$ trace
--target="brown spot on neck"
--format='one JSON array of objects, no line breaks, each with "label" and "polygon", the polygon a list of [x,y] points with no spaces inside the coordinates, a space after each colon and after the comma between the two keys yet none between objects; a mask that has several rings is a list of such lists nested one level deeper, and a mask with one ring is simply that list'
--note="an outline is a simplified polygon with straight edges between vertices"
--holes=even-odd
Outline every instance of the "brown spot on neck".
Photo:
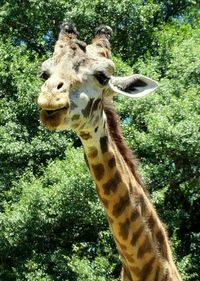
[{"label": "brown spot on neck", "polygon": [[152,257],[144,266],[142,270],[141,271],[141,281],[144,281],[148,279],[148,277],[150,274],[153,268],[153,264],[155,260],[155,257]]},{"label": "brown spot on neck", "polygon": [[106,195],[110,195],[112,191],[113,192],[116,192],[117,189],[119,184],[121,181],[121,176],[119,172],[120,171],[116,171],[113,177],[112,177],[104,184],[103,185],[104,194]]},{"label": "brown spot on neck", "polygon": [[125,240],[129,239],[128,238],[129,231],[130,225],[130,220],[127,218],[124,223],[120,223],[120,230],[119,235]]},{"label": "brown spot on neck", "polygon": [[81,130],[80,134],[79,134],[82,139],[85,140],[91,139],[92,137],[89,133],[82,131]]},{"label": "brown spot on neck", "polygon": [[139,258],[143,258],[143,256],[147,253],[151,252],[152,248],[150,241],[148,236],[146,236],[144,241],[143,243],[139,248],[137,253],[137,257]]},{"label": "brown spot on neck", "polygon": [[97,157],[98,153],[98,151],[96,147],[92,146],[93,147],[89,147],[88,157],[91,159],[93,159]]},{"label": "brown spot on neck", "polygon": [[164,259],[168,259],[168,254],[166,245],[165,236],[163,232],[164,231],[159,230],[156,234],[156,239],[159,252],[160,252]]},{"label": "brown spot on neck", "polygon": [[154,215],[153,214],[152,212],[148,219],[148,225],[149,227],[152,232],[154,231],[154,228],[156,224],[156,219]]},{"label": "brown spot on neck", "polygon": [[131,243],[134,247],[136,245],[137,241],[144,230],[144,226],[142,224],[137,231],[133,233],[133,237],[132,238]]},{"label": "brown spot on neck", "polygon": [[92,165],[91,166],[95,176],[96,180],[99,181],[103,178],[105,170],[103,165],[99,163],[100,164]]},{"label": "brown spot on neck", "polygon": [[108,150],[108,137],[106,136],[102,137],[100,139],[100,145],[102,153],[106,153]]},{"label": "brown spot on neck", "polygon": [[115,167],[116,165],[116,161],[114,157],[113,157],[108,161],[108,165],[111,169]]},{"label": "brown spot on neck", "polygon": [[115,204],[113,208],[113,215],[114,217],[118,217],[123,214],[123,213],[127,207],[128,207],[130,202],[129,194],[128,192],[123,196],[121,196],[118,202],[118,203]]},{"label": "brown spot on neck", "polygon": [[130,220],[133,222],[137,220],[140,216],[141,215],[139,210],[137,209],[139,208],[137,208],[133,210],[131,214]]}]

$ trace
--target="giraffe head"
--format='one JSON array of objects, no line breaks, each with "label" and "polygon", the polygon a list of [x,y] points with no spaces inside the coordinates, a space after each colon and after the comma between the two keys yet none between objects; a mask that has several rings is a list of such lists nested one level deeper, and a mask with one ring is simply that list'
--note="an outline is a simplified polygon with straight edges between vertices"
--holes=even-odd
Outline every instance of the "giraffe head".
[{"label": "giraffe head", "polygon": [[115,67],[111,59],[111,51],[109,39],[112,35],[112,29],[107,26],[101,26],[95,30],[95,37],[91,45],[87,45],[77,38],[78,33],[76,27],[72,24],[62,23],[60,34],[55,46],[53,56],[44,62],[43,61],[40,77],[44,80],[38,100],[38,104],[41,109],[40,118],[43,124],[49,129],[57,129],[61,130],[70,128],[78,132],[85,130],[90,130],[95,128],[103,114],[102,101],[104,97],[112,97],[117,94],[124,95],[132,98],[136,98],[144,96],[152,92],[157,86],[156,82],[144,76],[136,74],[128,77],[117,77],[113,76]]}]

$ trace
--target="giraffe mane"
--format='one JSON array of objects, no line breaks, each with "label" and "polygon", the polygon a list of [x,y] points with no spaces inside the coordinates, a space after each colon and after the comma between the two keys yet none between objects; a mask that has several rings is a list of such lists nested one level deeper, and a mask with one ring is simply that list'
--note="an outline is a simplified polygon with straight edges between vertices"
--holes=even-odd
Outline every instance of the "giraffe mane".
[{"label": "giraffe mane", "polygon": [[115,144],[119,152],[122,156],[130,170],[134,176],[136,180],[144,189],[146,192],[146,189],[138,173],[138,161],[137,157],[136,157],[128,146],[125,140],[122,135],[121,129],[119,124],[120,118],[115,109],[114,108],[113,104],[110,100],[109,98],[104,98],[103,101],[103,108],[107,118],[108,129],[111,137]]}]

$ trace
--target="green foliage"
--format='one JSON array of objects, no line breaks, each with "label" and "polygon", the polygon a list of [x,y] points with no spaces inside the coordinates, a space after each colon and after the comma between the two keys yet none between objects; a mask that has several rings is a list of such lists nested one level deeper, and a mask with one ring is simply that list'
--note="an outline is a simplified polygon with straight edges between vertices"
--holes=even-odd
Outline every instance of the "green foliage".
[{"label": "green foliage", "polygon": [[[101,281],[116,281],[120,279],[116,278],[118,279],[113,278],[113,273],[116,268],[116,266],[119,262],[117,258],[117,255],[113,255],[113,243],[111,240],[112,238],[110,232],[106,231],[101,231],[99,234],[97,245],[91,245],[89,249],[87,244],[75,246],[72,257],[68,258],[69,260],[69,265],[72,270],[76,275],[75,280],[81,281],[84,280],[90,281],[94,280]],[[97,255],[94,259],[94,253],[97,249]],[[86,257],[86,250],[90,257]],[[84,257],[81,260],[80,257]]]},{"label": "green foliage", "polygon": [[[104,273],[106,271],[107,276],[111,281],[112,272],[118,262],[116,257],[115,262],[111,261],[109,252],[113,243],[106,235],[107,223],[92,183],[84,163],[82,150],[74,149],[71,147],[66,152],[66,158],[63,160],[56,160],[50,163],[44,171],[43,177],[35,178],[31,172],[23,176],[19,181],[14,184],[13,188],[9,191],[9,195],[12,199],[12,203],[8,202],[4,202],[4,213],[1,214],[0,221],[0,257],[4,257],[1,261],[2,273],[0,274],[1,280],[15,280],[15,276],[20,280],[56,280],[79,280],[81,277],[81,266],[85,267],[85,280],[89,280],[96,275],[98,281],[105,280]],[[102,237],[107,241],[107,245],[103,246]],[[103,253],[108,252],[107,257],[101,258]],[[76,265],[80,262],[80,267]],[[74,279],[70,276],[74,275]],[[84,244],[80,241],[85,241]]]},{"label": "green foliage", "polygon": [[10,281],[14,280],[45,281],[61,280],[65,281],[118,280],[120,269],[120,261],[103,212],[82,156],[83,152],[76,136],[71,132],[48,132],[39,123],[39,111],[36,105],[36,101],[41,83],[37,77],[41,62],[49,55],[57,35],[59,24],[65,19],[70,19],[77,23],[80,33],[80,37],[90,43],[93,30],[97,25],[104,23],[111,25],[114,31],[113,45],[114,61],[116,65],[116,75],[128,75],[133,72],[143,74],[160,81],[158,91],[145,99],[132,101],[120,98],[115,99],[122,121],[124,134],[129,144],[141,160],[140,170],[151,193],[152,199],[161,217],[168,226],[177,265],[185,281],[200,281],[199,255],[200,249],[199,221],[200,217],[200,128],[200,90],[199,5],[197,1],[184,0],[178,1],[130,1],[84,1],[48,0],[8,1],[2,0],[0,15],[0,137],[0,280]]},{"label": "green foliage", "polygon": [[[105,23],[111,26],[114,31],[113,46],[115,54],[119,54],[124,59],[129,60],[132,64],[140,55],[144,55],[148,51],[154,53],[157,43],[155,34],[161,31],[160,25],[179,17],[183,20],[193,22],[197,17],[195,12],[192,13],[193,9],[196,10],[199,5],[198,1],[184,0],[169,1],[151,0],[146,1],[140,0],[135,1],[129,0],[124,0],[120,2],[117,0],[101,0],[89,1],[75,0],[77,1],[53,0],[44,1],[34,0],[25,1],[17,0],[12,0],[8,1],[2,0],[2,6],[0,16],[0,30],[6,39],[8,34],[14,37],[16,43],[21,40],[27,44],[28,48],[42,54],[46,51],[48,51],[57,35],[59,24],[65,19],[74,21],[78,26],[84,39],[90,40],[94,29],[99,24]],[[45,35],[47,36],[45,41]]]}]

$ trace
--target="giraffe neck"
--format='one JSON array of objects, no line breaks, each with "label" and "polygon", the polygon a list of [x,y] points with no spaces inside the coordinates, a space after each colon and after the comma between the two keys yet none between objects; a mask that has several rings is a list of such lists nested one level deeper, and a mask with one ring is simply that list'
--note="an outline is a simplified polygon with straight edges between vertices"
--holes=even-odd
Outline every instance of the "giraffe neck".
[{"label": "giraffe neck", "polygon": [[139,180],[134,175],[130,169],[112,138],[107,127],[106,123],[102,122],[98,129],[98,132],[87,132],[86,135],[90,135],[90,139],[81,138],[84,147],[87,163],[89,167],[91,175],[95,182],[98,195],[105,209],[111,230],[123,263],[125,269],[128,275],[129,280],[139,281],[143,280],[148,281],[156,280],[165,281],[170,280],[176,281],[181,280],[173,262],[168,240],[165,230],[154,209],[147,195],[141,185]]}]

